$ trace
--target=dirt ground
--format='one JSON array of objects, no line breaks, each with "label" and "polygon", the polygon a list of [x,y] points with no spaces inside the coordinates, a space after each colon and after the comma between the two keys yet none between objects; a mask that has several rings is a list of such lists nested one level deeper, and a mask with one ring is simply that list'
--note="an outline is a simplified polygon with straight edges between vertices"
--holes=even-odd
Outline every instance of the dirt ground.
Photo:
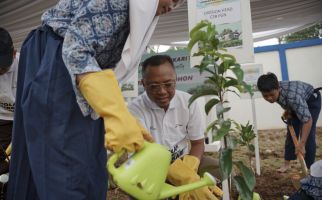
[{"label": "dirt ground", "polygon": [[[300,164],[296,161],[292,161],[291,164],[292,167],[290,171],[285,173],[280,173],[276,171],[283,164],[284,146],[284,142],[286,133],[286,129],[278,129],[276,130],[267,130],[259,131],[259,141],[261,165],[261,175],[256,177],[256,184],[255,191],[260,194],[262,200],[281,200],[283,197],[283,195],[289,195],[296,191],[292,183],[291,177],[295,174],[299,174],[300,170]],[[129,198],[118,189],[108,190],[108,200],[126,200]],[[317,145],[316,160],[322,159],[322,127],[317,129],[316,137]],[[246,160],[247,157],[245,153],[245,149],[241,149],[236,151],[233,156]],[[231,198],[233,200],[237,199],[234,193]],[[215,157],[218,155],[214,154],[213,156]]]}]

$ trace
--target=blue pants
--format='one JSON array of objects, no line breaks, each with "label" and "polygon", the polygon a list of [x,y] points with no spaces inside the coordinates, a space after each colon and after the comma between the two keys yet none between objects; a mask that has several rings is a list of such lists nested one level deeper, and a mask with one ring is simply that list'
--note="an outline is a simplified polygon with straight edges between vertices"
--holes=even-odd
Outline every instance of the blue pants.
[{"label": "blue pants", "polygon": [[44,26],[30,33],[22,46],[19,67],[13,137],[13,148],[10,166],[10,174],[8,190],[8,200],[88,200],[106,200],[107,184],[107,172],[105,167],[107,158],[106,151],[104,147],[104,128],[102,119],[93,120],[89,117],[84,117],[79,109],[73,89],[71,79],[62,59],[62,43],[63,39],[54,34],[50,28]]},{"label": "blue pants", "polygon": [[[315,160],[316,148],[316,123],[318,119],[321,108],[321,96],[319,92],[320,91],[318,91],[311,95],[311,96],[307,101],[307,102],[312,119],[312,126],[308,137],[307,140],[305,148],[306,151],[305,156],[305,161],[308,168],[313,164]],[[285,160],[295,160],[296,158],[295,152],[295,148],[289,129],[287,131],[287,135],[285,143],[285,152],[284,156]],[[302,122],[296,117],[294,117],[291,121],[297,136],[298,138],[301,131],[302,126]]]}]

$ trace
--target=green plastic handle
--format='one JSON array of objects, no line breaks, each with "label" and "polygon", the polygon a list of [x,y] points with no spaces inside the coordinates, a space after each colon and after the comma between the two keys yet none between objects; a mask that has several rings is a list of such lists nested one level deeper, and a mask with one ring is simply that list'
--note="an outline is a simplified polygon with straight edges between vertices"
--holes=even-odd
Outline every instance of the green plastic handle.
[{"label": "green plastic handle", "polygon": [[122,150],[118,153],[114,153],[108,160],[107,164],[107,168],[109,172],[112,176],[116,174],[117,172],[117,168],[115,166],[116,161],[125,153],[125,150]]}]

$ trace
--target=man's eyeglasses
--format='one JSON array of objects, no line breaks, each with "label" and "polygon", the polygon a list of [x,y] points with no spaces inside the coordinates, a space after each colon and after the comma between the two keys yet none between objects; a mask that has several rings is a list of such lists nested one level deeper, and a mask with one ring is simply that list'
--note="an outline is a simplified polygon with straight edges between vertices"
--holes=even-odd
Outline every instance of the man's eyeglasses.
[{"label": "man's eyeglasses", "polygon": [[167,90],[167,91],[175,89],[176,82],[174,81],[170,81],[172,82],[168,82],[159,84],[151,84],[147,85],[147,89],[151,91],[152,92],[157,92],[161,90],[163,88]]}]

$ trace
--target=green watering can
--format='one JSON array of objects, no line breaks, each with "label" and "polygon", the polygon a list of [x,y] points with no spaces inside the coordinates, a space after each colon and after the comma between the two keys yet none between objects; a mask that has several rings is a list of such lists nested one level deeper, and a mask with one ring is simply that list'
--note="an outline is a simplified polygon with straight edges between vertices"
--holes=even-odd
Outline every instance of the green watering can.
[{"label": "green watering can", "polygon": [[166,178],[171,159],[171,153],[164,147],[158,144],[145,142],[144,147],[140,150],[132,155],[127,161],[123,163],[120,167],[116,168],[114,164],[118,160],[122,153],[120,154],[113,154],[110,158],[107,165],[110,174],[112,175],[115,182],[122,190],[139,200],[152,200],[163,199],[177,195],[181,193],[185,192],[209,185],[215,185],[215,179],[210,174],[206,172],[200,181],[176,187],[166,183]]}]

